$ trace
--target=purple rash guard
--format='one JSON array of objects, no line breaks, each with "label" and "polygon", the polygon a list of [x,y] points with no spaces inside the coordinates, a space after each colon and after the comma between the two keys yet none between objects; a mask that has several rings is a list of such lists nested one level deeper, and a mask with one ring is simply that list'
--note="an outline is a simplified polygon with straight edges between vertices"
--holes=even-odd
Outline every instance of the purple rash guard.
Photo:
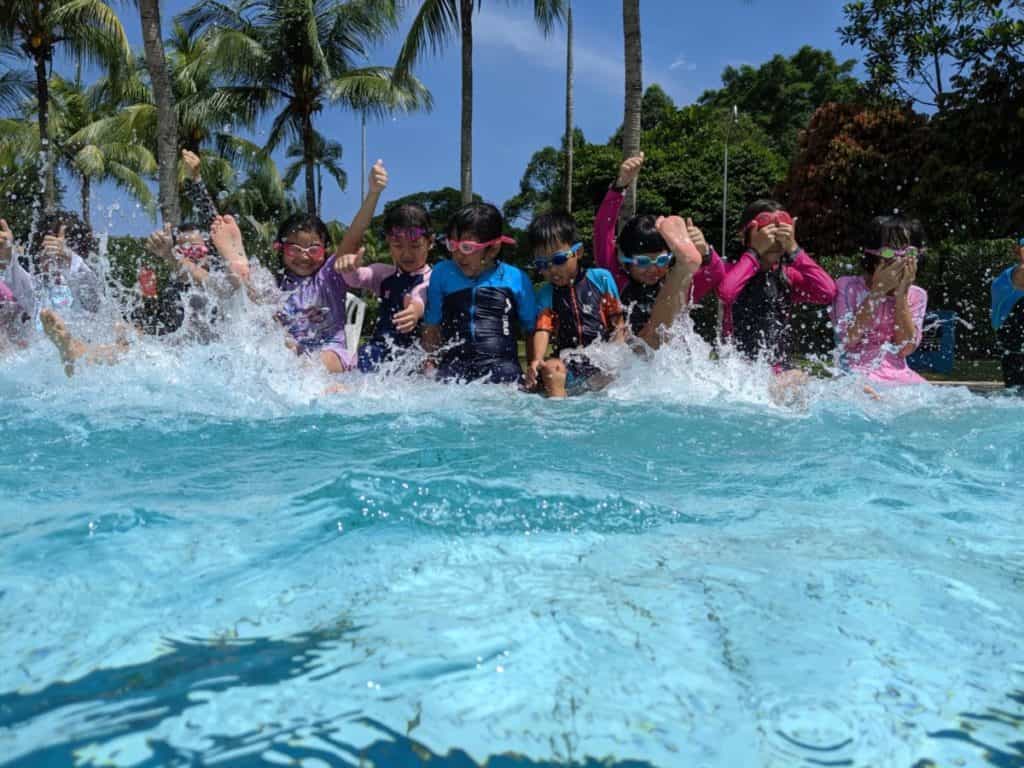
[{"label": "purple rash guard", "polygon": [[286,271],[280,285],[284,301],[282,309],[276,314],[276,318],[288,331],[298,344],[298,352],[308,354],[326,349],[335,353],[346,370],[354,368],[357,360],[348,352],[345,333],[346,315],[346,285],[343,277],[334,270],[335,255],[332,255],[316,273],[305,277],[298,276]]}]

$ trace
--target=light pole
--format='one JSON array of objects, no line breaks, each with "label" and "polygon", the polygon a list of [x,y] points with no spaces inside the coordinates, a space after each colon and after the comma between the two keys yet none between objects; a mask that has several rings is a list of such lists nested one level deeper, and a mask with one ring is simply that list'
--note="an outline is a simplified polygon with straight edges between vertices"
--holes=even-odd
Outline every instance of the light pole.
[{"label": "light pole", "polygon": [[722,219],[722,238],[720,244],[721,253],[724,255],[726,251],[727,225],[728,182],[729,141],[731,136],[732,128],[738,123],[738,108],[735,104],[732,109],[731,120],[726,132],[724,155],[723,184]]}]

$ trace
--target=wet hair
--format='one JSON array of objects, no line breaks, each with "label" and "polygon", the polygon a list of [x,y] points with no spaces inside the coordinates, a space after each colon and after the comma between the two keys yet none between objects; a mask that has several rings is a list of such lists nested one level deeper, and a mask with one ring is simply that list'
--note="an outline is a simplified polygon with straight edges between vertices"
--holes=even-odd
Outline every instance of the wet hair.
[{"label": "wet hair", "polygon": [[286,238],[298,232],[306,232],[315,233],[321,240],[326,249],[331,246],[330,233],[325,223],[317,216],[301,212],[291,215],[280,224],[275,241],[277,243],[283,243]]},{"label": "wet hair", "polygon": [[573,245],[579,240],[575,221],[569,213],[562,211],[556,211],[540,215],[533,219],[527,230],[527,241],[531,252],[535,252],[543,248],[550,248],[560,244]]},{"label": "wet hair", "polygon": [[761,213],[770,213],[780,211],[785,211],[786,207],[777,201],[769,199],[758,199],[751,203],[745,208],[741,217],[741,227],[744,228],[741,234],[744,248],[749,247],[749,240],[751,230],[746,228],[746,225]]},{"label": "wet hair", "polygon": [[279,282],[283,279],[287,269],[284,264],[284,251],[282,246],[286,238],[298,232],[306,232],[315,233],[321,240],[325,248],[329,250],[331,246],[331,240],[329,231],[325,223],[317,216],[300,212],[287,217],[280,225],[274,243],[279,255],[277,275]]},{"label": "wet hair", "polygon": [[44,215],[37,230],[31,242],[31,253],[39,253],[42,248],[43,238],[48,235],[58,235],[62,226],[65,230],[65,243],[73,252],[84,258],[98,252],[98,240],[94,237],[91,227],[74,212],[60,210]]},{"label": "wet hair", "polygon": [[[922,225],[919,220],[897,215],[876,216],[866,227],[862,240],[865,248],[872,249],[889,248],[900,249],[911,247],[923,248],[925,243]],[[881,257],[864,253],[861,259],[861,267],[864,272],[870,274],[878,267]]]},{"label": "wet hair", "polygon": [[653,215],[645,214],[630,218],[623,227],[617,239],[618,247],[625,256],[633,256],[641,254],[663,253],[669,250],[668,246],[656,227],[657,218]]},{"label": "wet hair", "polygon": [[456,212],[449,222],[446,235],[451,239],[460,240],[466,235],[472,235],[477,238],[479,242],[487,242],[502,237],[504,221],[500,212],[493,204],[478,202],[474,202],[464,206]]},{"label": "wet hair", "polygon": [[405,229],[416,228],[425,230],[428,236],[432,233],[433,228],[429,213],[423,206],[415,203],[406,203],[388,208],[385,212],[383,222],[383,228],[385,235],[393,229]]}]

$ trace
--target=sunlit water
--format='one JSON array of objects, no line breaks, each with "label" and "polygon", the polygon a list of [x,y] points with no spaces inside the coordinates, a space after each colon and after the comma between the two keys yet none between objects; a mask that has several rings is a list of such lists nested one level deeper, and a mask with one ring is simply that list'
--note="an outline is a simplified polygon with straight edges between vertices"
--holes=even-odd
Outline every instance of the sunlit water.
[{"label": "sunlit water", "polygon": [[849,382],[820,382],[792,409],[770,403],[767,372],[730,360],[709,364],[699,343],[664,351],[651,363],[629,361],[608,393],[556,403],[494,387],[442,387],[402,376],[352,377],[348,394],[323,396],[325,379],[296,365],[274,334],[240,333],[233,344],[174,349],[148,339],[116,367],[84,369],[67,381],[51,346],[41,345],[1,361],[0,426],[0,763],[12,765],[536,766],[1023,766],[1024,744],[1024,404],[1010,397],[977,397],[962,390],[889,392],[876,404]]}]

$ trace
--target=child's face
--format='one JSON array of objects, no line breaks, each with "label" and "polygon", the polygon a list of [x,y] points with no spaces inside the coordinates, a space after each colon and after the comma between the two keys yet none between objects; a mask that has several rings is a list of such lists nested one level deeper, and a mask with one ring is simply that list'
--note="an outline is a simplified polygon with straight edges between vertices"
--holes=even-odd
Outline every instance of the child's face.
[{"label": "child's face", "polygon": [[[668,266],[660,267],[655,264],[641,267],[636,265],[629,265],[629,275],[635,281],[647,285],[654,285],[663,279],[668,274]],[[641,254],[647,257],[652,261],[663,255],[660,251],[656,253]]]},{"label": "child's face", "polygon": [[303,277],[315,274],[324,264],[326,253],[325,245],[319,235],[314,232],[301,230],[289,234],[282,241],[283,262],[286,269],[296,275]]},{"label": "child's face", "polygon": [[431,246],[431,239],[425,235],[413,239],[403,236],[388,235],[387,240],[389,251],[396,266],[406,272],[416,272],[425,266]]},{"label": "child's face", "polygon": [[[463,252],[461,248],[457,248],[452,254],[453,259],[465,276],[472,279],[481,275],[484,271],[492,266],[501,248],[500,243],[483,249],[479,249],[468,254]],[[467,233],[460,236],[459,240],[465,242],[480,242],[479,238],[471,233]]]},{"label": "child's face", "polygon": [[[571,253],[572,245],[562,242],[538,248],[534,253],[535,260],[549,260],[548,266],[541,270],[541,275],[553,285],[557,287],[563,287],[572,283],[579,271],[579,258],[578,253]],[[556,254],[569,254],[567,259],[564,263],[556,264],[550,261],[551,257]]]},{"label": "child's face", "polygon": [[201,233],[195,229],[190,231],[179,232],[175,239],[175,247],[176,255],[181,259],[186,259],[202,267],[207,260],[209,254]]}]

